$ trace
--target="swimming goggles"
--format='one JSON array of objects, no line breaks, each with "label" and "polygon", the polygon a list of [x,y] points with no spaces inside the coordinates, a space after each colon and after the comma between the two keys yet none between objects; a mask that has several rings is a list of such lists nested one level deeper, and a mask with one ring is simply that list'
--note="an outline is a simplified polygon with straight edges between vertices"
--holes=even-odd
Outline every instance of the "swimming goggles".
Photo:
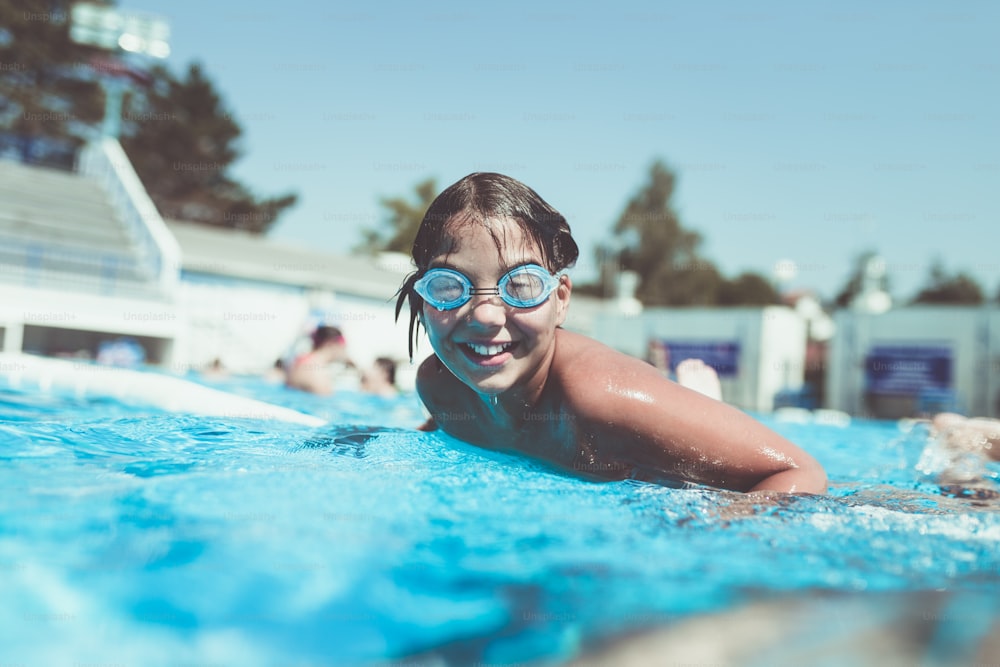
[{"label": "swimming goggles", "polygon": [[475,288],[468,277],[456,270],[445,268],[432,268],[414,283],[414,289],[428,304],[442,311],[458,308],[466,303],[475,295],[497,295],[508,305],[519,308],[531,308],[543,303],[559,284],[559,279],[537,264],[529,264],[514,268],[503,276],[494,288]]}]

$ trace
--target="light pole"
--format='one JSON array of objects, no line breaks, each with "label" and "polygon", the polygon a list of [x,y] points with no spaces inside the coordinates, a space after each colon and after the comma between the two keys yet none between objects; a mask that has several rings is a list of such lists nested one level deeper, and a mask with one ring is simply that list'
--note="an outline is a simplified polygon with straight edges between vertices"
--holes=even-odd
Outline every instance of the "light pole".
[{"label": "light pole", "polygon": [[617,298],[620,294],[621,288],[620,284],[622,273],[632,273],[624,271],[621,266],[623,254],[627,251],[635,251],[640,243],[640,233],[635,228],[629,228],[624,231],[612,234],[600,247],[602,265],[602,292],[604,298]]},{"label": "light pole", "polygon": [[861,290],[851,303],[851,307],[857,311],[873,314],[880,314],[892,309],[892,298],[884,289],[887,273],[886,262],[881,256],[873,254],[865,260],[863,269]]},{"label": "light pole", "polygon": [[603,266],[602,287],[604,299],[614,299],[614,306],[621,314],[638,315],[642,310],[642,305],[635,297],[640,277],[636,272],[622,269],[622,256],[626,251],[634,252],[640,244],[641,235],[635,228],[629,228],[620,233],[611,235],[605,245],[601,245]]},{"label": "light pole", "polygon": [[105,94],[105,109],[101,132],[103,136],[117,138],[120,132],[122,101],[128,87],[127,78],[142,79],[146,76],[141,69],[131,66],[121,58],[113,57],[119,54],[134,54],[139,57],[166,58],[170,52],[169,41],[170,30],[169,23],[164,19],[151,14],[120,11],[114,8],[85,3],[78,3],[73,6],[71,17],[70,38],[75,42],[108,51],[110,55],[92,64],[98,72],[98,77]]},{"label": "light pole", "polygon": [[798,272],[798,267],[796,261],[789,259],[781,259],[776,262],[772,270],[772,277],[775,288],[779,295],[783,297],[786,286],[790,284],[797,276]]}]

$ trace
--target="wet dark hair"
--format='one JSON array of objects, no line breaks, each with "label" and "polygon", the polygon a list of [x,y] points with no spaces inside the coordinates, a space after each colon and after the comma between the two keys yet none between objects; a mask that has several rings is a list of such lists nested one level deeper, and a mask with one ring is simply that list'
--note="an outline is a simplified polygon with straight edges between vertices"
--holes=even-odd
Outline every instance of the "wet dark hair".
[{"label": "wet dark hair", "polygon": [[396,382],[396,372],[397,364],[393,359],[386,357],[379,357],[375,359],[374,366],[380,368],[385,372],[387,380],[389,384],[395,386]]},{"label": "wet dark hair", "polygon": [[431,204],[420,225],[413,245],[412,256],[417,270],[406,279],[397,294],[396,317],[397,321],[406,299],[410,304],[410,321],[408,339],[411,361],[416,343],[420,314],[424,300],[413,290],[413,284],[424,274],[433,258],[444,252],[448,252],[454,244],[454,239],[449,239],[450,230],[456,225],[484,225],[493,238],[499,253],[503,246],[503,232],[485,224],[490,219],[501,218],[513,220],[520,228],[524,235],[540,249],[545,267],[553,274],[573,265],[578,257],[579,250],[565,218],[529,187],[513,178],[498,173],[478,172],[467,176],[445,189]]},{"label": "wet dark hair", "polygon": [[311,335],[314,350],[319,348],[328,341],[341,342],[344,340],[343,334],[339,328],[335,326],[321,325]]}]

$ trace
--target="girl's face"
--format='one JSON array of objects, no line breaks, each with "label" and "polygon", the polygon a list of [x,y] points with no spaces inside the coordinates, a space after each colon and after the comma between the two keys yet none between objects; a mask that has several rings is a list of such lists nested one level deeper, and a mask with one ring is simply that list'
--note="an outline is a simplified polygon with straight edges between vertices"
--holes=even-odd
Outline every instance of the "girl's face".
[{"label": "girl's face", "polygon": [[[435,353],[454,375],[477,393],[494,396],[514,389],[536,397],[544,384],[554,352],[555,329],[565,321],[571,289],[569,277],[562,276],[559,285],[543,303],[530,308],[517,308],[506,304],[498,295],[474,295],[469,302],[455,309],[441,311],[425,303],[422,312],[422,321]],[[434,256],[428,268],[449,268],[464,274],[476,288],[493,288],[511,268],[530,263],[545,266],[541,252],[513,220],[494,219],[484,223],[451,222],[449,233],[451,251]],[[503,240],[499,251],[489,229]]]}]

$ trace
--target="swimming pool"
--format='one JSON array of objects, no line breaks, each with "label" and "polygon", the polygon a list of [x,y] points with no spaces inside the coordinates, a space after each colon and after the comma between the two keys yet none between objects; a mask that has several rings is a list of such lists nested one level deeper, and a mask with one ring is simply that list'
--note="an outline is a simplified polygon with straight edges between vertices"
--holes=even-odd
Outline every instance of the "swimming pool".
[{"label": "swimming pool", "polygon": [[[942,459],[919,426],[905,433],[896,423],[854,422],[849,428],[768,420],[771,426],[814,454],[829,470],[831,493],[754,507],[741,495],[701,489],[675,489],[634,481],[596,484],[559,473],[528,459],[483,451],[444,436],[409,430],[423,418],[415,396],[383,399],[346,392],[325,400],[254,381],[225,381],[221,388],[320,416],[337,425],[318,428],[243,415],[192,416],[107,398],[7,386],[0,383],[0,664],[244,665],[473,664],[558,663],[576,658],[628,665],[620,650],[656,636],[672,665],[715,643],[715,661],[726,664],[835,664],[847,649],[874,656],[889,636],[914,635],[908,647],[923,665],[999,661],[995,640],[1000,621],[1000,506],[997,500],[943,496],[934,480]],[[749,657],[716,648],[752,637],[763,644]],[[985,486],[997,487],[1000,466],[991,463],[982,469]],[[759,628],[770,617],[773,639]]]}]

